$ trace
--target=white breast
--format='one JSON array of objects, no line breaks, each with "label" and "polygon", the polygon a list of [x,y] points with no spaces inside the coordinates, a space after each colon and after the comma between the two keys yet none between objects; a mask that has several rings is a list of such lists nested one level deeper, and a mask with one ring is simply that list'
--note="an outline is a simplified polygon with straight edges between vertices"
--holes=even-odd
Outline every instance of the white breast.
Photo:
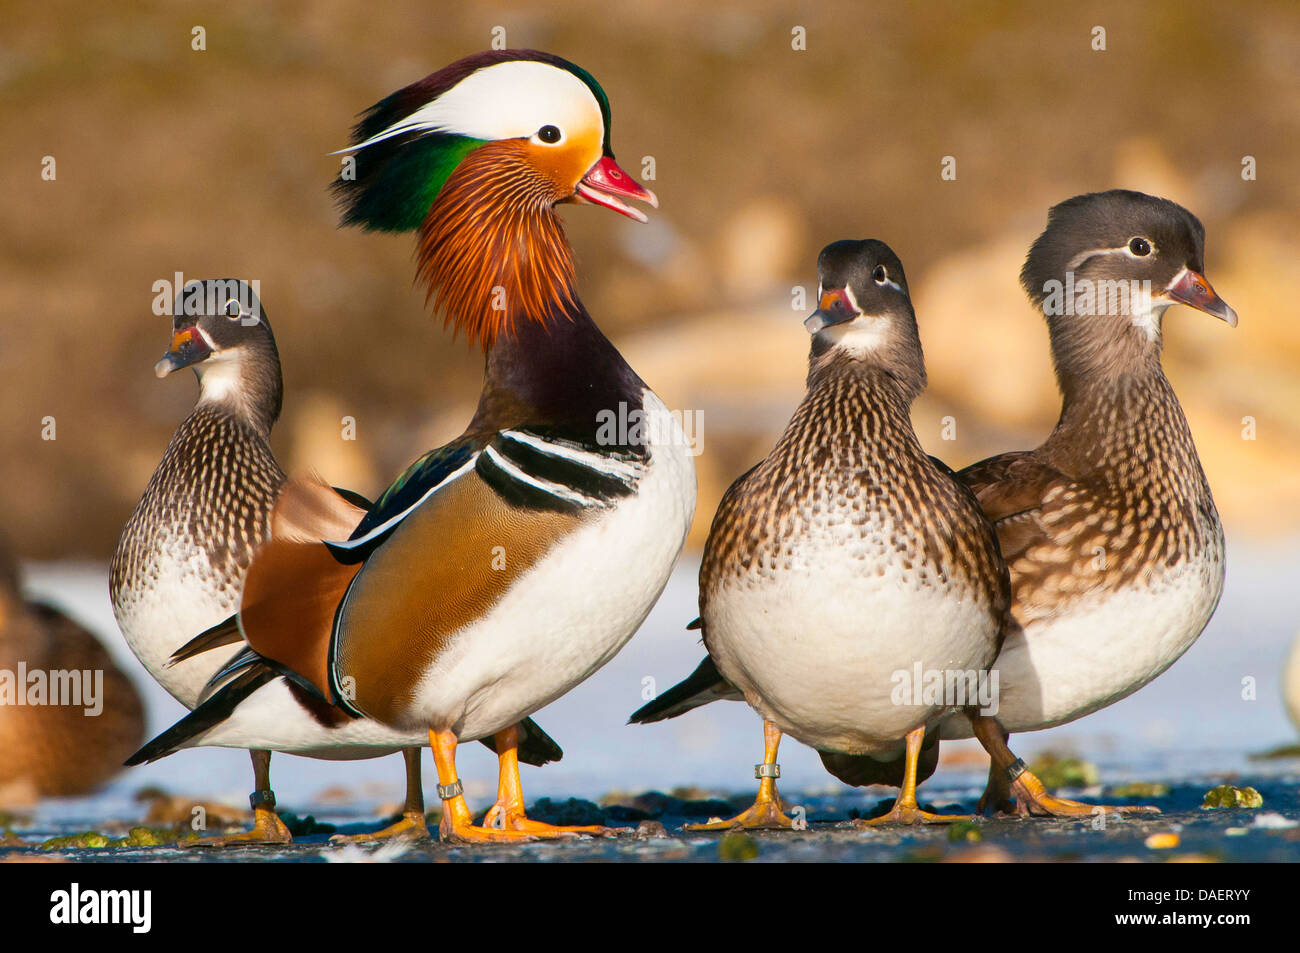
[{"label": "white breast", "polygon": [[[1025,630],[1010,634],[994,666],[999,672],[1000,695],[998,719],[1009,732],[1037,730],[1067,723],[1111,704],[1131,694],[1163,672],[1191,646],[1211,618],[1223,586],[1223,561],[1214,549],[1202,559],[1181,562],[1177,567],[1117,590],[1103,590],[1070,606],[1067,611],[1031,623]],[[944,726],[944,737],[970,737],[965,719],[954,719]]]},{"label": "white breast", "polygon": [[228,618],[238,610],[241,580],[224,584],[203,553],[195,551],[190,543],[161,532],[147,572],[136,577],[136,584],[121,592],[113,611],[129,647],[155,679],[186,708],[193,708],[205,683],[244,643],[204,653],[170,668],[165,663],[175,651],[206,630]]},{"label": "white breast", "polygon": [[922,586],[883,545],[880,554],[861,560],[843,558],[844,554],[865,544],[858,527],[840,523],[840,532],[853,534],[853,540],[803,540],[810,547],[772,578],[749,582],[733,579],[710,596],[706,622],[710,651],[723,675],[744,692],[751,705],[785,732],[814,747],[848,753],[882,753],[895,751],[906,733],[948,711],[951,705],[899,703],[897,672],[913,673],[918,662],[923,672],[976,671],[985,668],[995,655],[996,628],[990,614],[966,592]]},{"label": "white breast", "polygon": [[522,719],[569,691],[609,661],[634,634],[662,592],[692,522],[696,495],[694,464],[680,427],[657,396],[647,389],[642,400],[648,423],[650,463],[634,494],[556,545],[514,585],[490,613],[458,635],[416,687],[416,702],[406,710],[411,726],[450,728],[464,741],[485,737]]}]

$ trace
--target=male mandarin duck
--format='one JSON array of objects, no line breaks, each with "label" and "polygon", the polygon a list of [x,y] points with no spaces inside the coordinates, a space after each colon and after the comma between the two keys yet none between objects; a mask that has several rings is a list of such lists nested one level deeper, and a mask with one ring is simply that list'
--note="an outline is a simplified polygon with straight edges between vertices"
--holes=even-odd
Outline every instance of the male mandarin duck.
[{"label": "male mandarin duck", "polygon": [[145,726],[144,704],[130,679],[115,663],[95,635],[54,606],[23,598],[17,559],[0,536],[0,752],[0,803],[21,803],[35,797],[73,796],[91,792],[120,771],[122,759],[140,742]]},{"label": "male mandarin duck", "polygon": [[[659,596],[684,542],[696,502],[694,467],[678,423],[600,331],[576,295],[573,257],[554,206],[565,201],[598,204],[644,222],[623,200],[657,201],[614,162],[608,98],[590,74],[555,55],[524,50],[487,52],[463,59],[383,99],[363,116],[349,150],[356,162],[335,183],[345,222],[369,229],[418,232],[418,274],[447,320],[485,350],[486,376],[477,410],[462,436],[414,461],[348,533],[322,545],[320,533],[278,532],[252,562],[239,621],[253,648],[355,715],[372,718],[401,732],[427,731],[437,766],[445,838],[495,842],[602,830],[554,827],[527,819],[516,759],[519,722],[589,677],[627,643]],[[499,797],[484,826],[473,825],[454,760],[460,740],[494,738],[500,757]],[[291,481],[276,509],[276,522],[299,510],[346,522],[345,504],[319,484]],[[610,426],[610,414],[627,413],[631,427]]]},{"label": "male mandarin duck", "polygon": [[712,523],[700,572],[700,625],[709,656],[692,676],[631,716],[638,723],[673,717],[712,699],[741,696],[764,717],[765,747],[757,802],[738,816],[692,829],[791,827],[776,791],[778,742],[785,732],[821,751],[828,767],[851,783],[894,783],[902,789],[891,812],[866,824],[948,821],[919,808],[914,794],[923,756],[932,772],[935,743],[925,738],[954,707],[940,698],[897,694],[899,672],[982,672],[996,656],[1010,594],[993,530],[970,492],[920,447],[908,411],[926,383],[921,345],[901,261],[883,242],[839,241],[822,250],[818,263],[820,308],[805,322],[812,335],[807,394],[771,453],[727,490]]},{"label": "male mandarin duck", "polygon": [[1000,673],[1000,699],[996,719],[963,713],[943,724],[941,737],[978,737],[992,755],[990,781],[981,805],[1008,809],[1014,792],[1020,813],[1083,817],[1101,810],[1157,810],[1091,805],[1052,797],[1006,746],[1007,734],[1063,725],[1125,698],[1166,670],[1193,644],[1213,616],[1223,588],[1225,561],[1223,530],[1183,411],[1161,364],[1163,314],[1172,304],[1186,304],[1236,327],[1237,314],[1219,298],[1204,275],[1204,227],[1192,213],[1171,201],[1132,191],[1114,190],[1077,196],[1054,206],[1021,271],[1021,284],[1048,322],[1053,360],[1063,400],[1059,421],[1047,440],[1034,451],[1006,453],[972,465],[960,474],[995,525],[1013,585],[1012,623],[995,667]]},{"label": "male mandarin duck", "polygon": [[[210,745],[250,749],[255,773],[254,826],[249,832],[200,840],[202,846],[289,842],[292,835],[274,812],[275,800],[268,781],[271,750],[342,760],[373,757],[403,750],[407,769],[407,798],[402,820],[374,837],[426,834],[419,766],[423,733],[398,731],[329,706],[255,657],[232,625],[186,644],[190,637],[228,618],[237,608],[251,557],[268,538],[271,512],[285,479],[268,442],[280,412],[283,392],[279,357],[269,320],[253,287],[234,278],[189,283],[178,293],[173,310],[173,346],[154,368],[159,377],[191,366],[201,387],[195,410],[178,427],[120,538],[110,569],[110,594],[116,618],[129,646],[154,678],[193,713],[130,757],[128,765],[151,761],[184,747]],[[360,517],[364,500],[340,490],[336,498]]]}]

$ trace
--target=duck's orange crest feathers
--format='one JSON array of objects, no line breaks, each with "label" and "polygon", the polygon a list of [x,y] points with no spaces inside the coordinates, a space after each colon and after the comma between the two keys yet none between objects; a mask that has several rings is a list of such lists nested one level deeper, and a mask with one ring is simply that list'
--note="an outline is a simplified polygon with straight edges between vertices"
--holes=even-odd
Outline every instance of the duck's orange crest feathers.
[{"label": "duck's orange crest feathers", "polygon": [[577,306],[574,258],[558,216],[553,209],[557,188],[528,158],[527,148],[519,142],[500,140],[475,150],[454,170],[431,207],[420,232],[417,273],[428,289],[427,297],[445,314],[445,321],[485,350],[522,319],[545,323],[558,318]]}]

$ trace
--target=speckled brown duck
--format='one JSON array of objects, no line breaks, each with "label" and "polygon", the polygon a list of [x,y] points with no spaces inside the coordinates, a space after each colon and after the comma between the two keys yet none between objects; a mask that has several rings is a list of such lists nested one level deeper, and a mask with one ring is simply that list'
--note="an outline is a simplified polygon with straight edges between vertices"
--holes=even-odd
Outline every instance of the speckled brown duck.
[{"label": "speckled brown duck", "polygon": [[890,813],[870,823],[948,821],[920,810],[914,795],[926,736],[953,707],[946,699],[897,695],[899,672],[982,672],[996,655],[1010,592],[992,528],[969,491],[922,449],[910,422],[909,407],[926,385],[922,351],[901,262],[885,244],[871,240],[836,242],[822,251],[818,264],[820,309],[805,323],[813,334],[807,394],[769,456],[729,487],[713,520],[700,571],[700,622],[709,657],[691,678],[632,715],[632,722],[659,721],[718,697],[743,696],[764,719],[765,751],[757,803],[737,817],[696,827],[791,827],[775,789],[777,747],[784,732],[821,751],[828,766],[852,783],[896,782],[902,789]]},{"label": "speckled brown duck", "polygon": [[1217,296],[1204,275],[1204,228],[1196,217],[1175,202],[1133,191],[1117,190],[1078,196],[1054,206],[1022,269],[1021,283],[1047,320],[1055,369],[1063,399],[1059,422],[1036,450],[1003,454],[970,466],[960,474],[995,525],[1013,585],[1012,624],[995,666],[1001,675],[997,718],[956,716],[943,725],[942,737],[979,737],[994,759],[984,806],[1011,809],[1011,794],[1020,813],[1085,816],[1109,808],[1051,797],[1006,746],[1006,734],[1063,725],[1125,698],[1165,671],[1196,641],[1217,608],[1225,573],[1223,530],[1184,413],[1161,364],[1164,312],[1175,303],[1187,305],[1236,326],[1238,316]]}]

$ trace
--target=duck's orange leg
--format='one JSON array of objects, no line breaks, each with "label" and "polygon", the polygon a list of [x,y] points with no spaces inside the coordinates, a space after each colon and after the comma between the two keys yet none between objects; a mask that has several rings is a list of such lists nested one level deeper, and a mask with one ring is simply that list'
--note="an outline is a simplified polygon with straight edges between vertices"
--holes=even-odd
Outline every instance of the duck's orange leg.
[{"label": "duck's orange leg", "polygon": [[406,797],[402,815],[396,822],[376,832],[353,835],[335,835],[330,838],[330,843],[362,843],[402,838],[409,840],[429,840],[430,836],[424,810],[424,802],[420,769],[421,748],[402,749],[406,772]]},{"label": "duck's orange leg", "polygon": [[1000,782],[995,786],[993,772],[999,772],[1009,785],[1009,793],[1015,794],[1015,812],[1022,816],[1089,817],[1099,814],[1160,813],[1159,808],[1151,806],[1115,805],[1095,805],[1056,797],[1048,793],[1042,783],[1007,746],[1007,734],[996,720],[991,717],[968,713],[976,736],[991,757],[990,784],[980,802],[981,810],[990,807],[998,808],[1006,799],[1007,790]]},{"label": "duck's orange leg", "polygon": [[497,733],[494,737],[499,759],[498,799],[485,816],[484,825],[490,829],[524,831],[540,836],[558,836],[564,834],[575,834],[602,835],[608,833],[607,829],[599,826],[556,826],[528,819],[525,815],[525,803],[522,791],[517,752],[518,736],[518,726],[512,726]]},{"label": "duck's orange leg", "polygon": [[438,793],[443,802],[443,812],[439,830],[442,837],[446,841],[472,843],[517,842],[534,840],[543,835],[536,832],[482,827],[473,824],[472,815],[463,796],[463,787],[458,777],[455,762],[455,754],[458,740],[453,732],[430,729],[429,736],[439,780]]},{"label": "duck's orange leg", "polygon": [[916,798],[917,776],[917,765],[925,734],[925,726],[921,725],[906,736],[907,749],[903,784],[890,812],[880,817],[855,822],[856,827],[873,827],[891,824],[953,823],[967,818],[961,815],[939,815],[920,810]]},{"label": "duck's orange leg", "polygon": [[755,766],[755,775],[760,781],[755,803],[749,808],[732,818],[700,824],[685,825],[685,829],[693,831],[712,831],[738,829],[793,829],[795,823],[785,813],[775,784],[780,772],[777,756],[782,733],[774,723],[764,720],[765,750],[763,764]]}]

